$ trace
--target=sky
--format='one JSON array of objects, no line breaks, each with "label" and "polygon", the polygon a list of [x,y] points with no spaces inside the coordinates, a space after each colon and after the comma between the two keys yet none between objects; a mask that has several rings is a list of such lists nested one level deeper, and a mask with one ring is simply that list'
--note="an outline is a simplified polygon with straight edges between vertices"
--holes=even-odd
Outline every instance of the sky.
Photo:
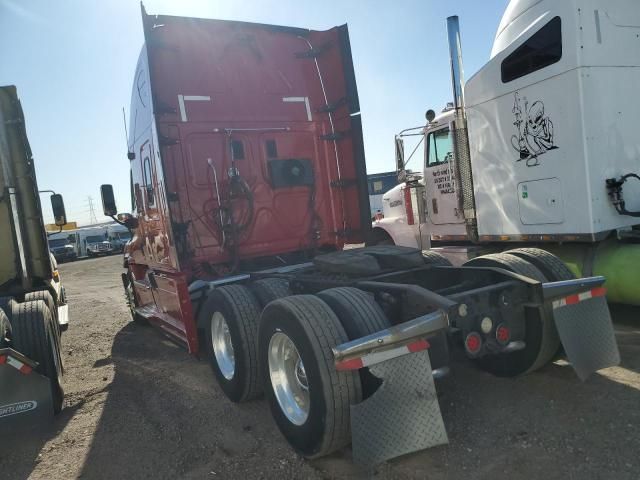
[{"label": "sky", "polygon": [[[0,0],[0,85],[16,85],[25,114],[27,131],[34,157],[40,189],[52,189],[64,195],[68,220],[84,225],[92,223],[90,199],[98,222],[103,221],[99,187],[105,183],[113,184],[120,211],[126,211],[130,203],[128,167],[122,108],[128,113],[133,75],[143,38],[139,1],[132,0]],[[394,170],[393,135],[405,128],[423,124],[425,111],[430,108],[439,112],[452,97],[446,29],[446,16],[456,15],[460,17],[465,75],[467,79],[488,60],[496,30],[508,0],[241,0],[144,0],[148,14],[178,15],[276,24],[321,30],[348,23],[361,109],[368,173]],[[42,196],[45,220],[51,221],[49,200]],[[421,168],[419,152],[408,167]]]}]

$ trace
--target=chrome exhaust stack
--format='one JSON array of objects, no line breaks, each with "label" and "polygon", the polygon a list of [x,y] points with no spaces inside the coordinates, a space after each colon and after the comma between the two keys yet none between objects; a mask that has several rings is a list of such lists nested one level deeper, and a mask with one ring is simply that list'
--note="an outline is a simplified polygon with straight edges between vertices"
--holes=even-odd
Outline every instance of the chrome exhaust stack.
[{"label": "chrome exhaust stack", "polygon": [[455,112],[455,118],[451,125],[450,129],[453,134],[454,154],[454,163],[453,168],[456,180],[456,192],[458,200],[459,208],[463,213],[468,237],[473,242],[479,242],[476,214],[474,188],[465,108],[464,91],[464,81],[459,20],[457,16],[447,17],[447,25],[450,55],[452,82]]},{"label": "chrome exhaust stack", "polygon": [[453,97],[456,114],[460,113],[464,118],[464,77],[461,48],[461,40],[459,22],[458,16],[452,16],[447,18],[447,27],[451,67],[451,74],[454,99]]}]

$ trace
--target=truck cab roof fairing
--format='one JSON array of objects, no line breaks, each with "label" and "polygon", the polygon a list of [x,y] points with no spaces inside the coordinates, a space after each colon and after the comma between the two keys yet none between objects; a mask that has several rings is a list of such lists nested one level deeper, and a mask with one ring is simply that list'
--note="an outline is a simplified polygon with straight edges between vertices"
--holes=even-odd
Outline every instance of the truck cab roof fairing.
[{"label": "truck cab roof fairing", "polygon": [[524,32],[527,26],[516,25],[517,20],[527,11],[544,0],[511,0],[506,9],[498,28],[491,53],[491,58],[503,50]]},{"label": "truck cab roof fairing", "polygon": [[[317,246],[340,246],[345,242],[359,244],[370,229],[369,211],[358,97],[346,25],[322,31],[222,20],[146,15],[143,9],[145,43],[134,82],[131,118],[132,139],[139,136],[134,149],[148,136],[146,117],[137,116],[133,105],[142,102],[136,84],[142,83],[152,104],[151,129],[156,136],[158,178],[167,194],[167,222],[178,243],[188,246],[180,256],[194,262],[218,263],[227,261],[218,212],[219,198],[224,202],[230,179],[229,168],[236,168],[256,198],[253,205],[235,203],[237,219],[246,215],[251,219],[243,232],[239,255],[248,258],[305,250],[313,246],[311,230],[318,231]],[[276,169],[288,166],[287,162],[296,162],[308,169],[301,183],[283,187]],[[134,172],[134,183],[144,184],[144,164],[141,172]],[[311,195],[308,186],[315,177],[315,193]],[[219,186],[210,187],[215,173]],[[145,61],[148,65],[147,79],[142,71]],[[141,168],[133,160],[132,168]]]}]

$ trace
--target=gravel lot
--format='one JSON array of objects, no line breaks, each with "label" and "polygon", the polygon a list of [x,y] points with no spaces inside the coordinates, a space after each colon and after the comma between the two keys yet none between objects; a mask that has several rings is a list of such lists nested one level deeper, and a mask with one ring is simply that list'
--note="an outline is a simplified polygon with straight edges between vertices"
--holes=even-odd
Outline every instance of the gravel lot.
[{"label": "gravel lot", "polygon": [[[320,460],[306,461],[294,454],[277,431],[264,400],[238,406],[229,403],[217,387],[207,363],[194,359],[154,329],[130,323],[119,279],[121,257],[112,257],[65,264],[60,269],[69,296],[71,325],[63,338],[65,368],[66,408],[45,431],[12,438],[0,437],[0,479],[132,478],[367,478],[367,474],[352,465],[350,449]],[[582,384],[566,364],[555,364],[524,378],[498,379],[476,370],[461,357],[453,362],[451,375],[438,383],[438,393],[451,444],[397,459],[376,469],[374,478],[450,478],[639,479],[640,461],[640,310],[615,308],[614,317],[623,365],[606,370]]]}]

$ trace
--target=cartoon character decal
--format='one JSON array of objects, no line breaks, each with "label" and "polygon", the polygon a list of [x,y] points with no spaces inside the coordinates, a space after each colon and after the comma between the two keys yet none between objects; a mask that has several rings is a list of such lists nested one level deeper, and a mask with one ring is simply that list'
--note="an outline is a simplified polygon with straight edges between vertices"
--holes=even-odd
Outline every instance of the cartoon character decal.
[{"label": "cartoon character decal", "polygon": [[512,111],[515,117],[514,125],[518,133],[512,136],[511,142],[514,149],[519,152],[520,156],[519,161],[525,160],[528,167],[534,167],[540,165],[538,157],[550,150],[557,149],[554,142],[554,127],[550,118],[545,115],[545,107],[543,101],[536,101],[530,106],[526,97],[524,97],[524,108],[522,108],[522,104],[519,93],[517,91],[514,96],[514,105]]}]

